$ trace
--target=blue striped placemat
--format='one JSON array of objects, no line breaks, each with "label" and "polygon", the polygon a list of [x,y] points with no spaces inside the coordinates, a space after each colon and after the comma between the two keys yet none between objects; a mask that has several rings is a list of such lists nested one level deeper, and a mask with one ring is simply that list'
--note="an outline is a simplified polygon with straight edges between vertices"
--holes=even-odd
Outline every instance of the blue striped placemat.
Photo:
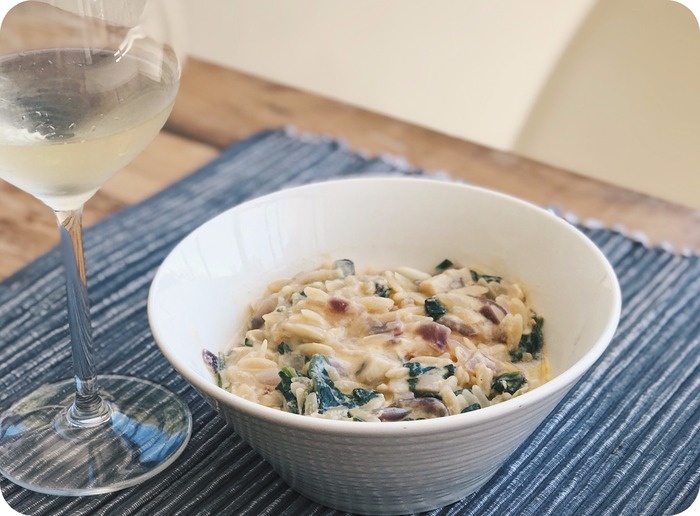
[{"label": "blue striped placemat", "polygon": [[[503,515],[641,515],[674,514],[688,507],[697,495],[700,476],[700,264],[696,256],[683,256],[645,245],[612,229],[581,227],[609,258],[619,277],[624,298],[620,328],[607,352],[533,435],[509,459],[493,479],[478,492],[457,503],[428,514]],[[224,151],[216,160],[148,200],[115,214],[86,231],[86,256],[99,370],[139,376],[164,384],[187,400],[195,418],[192,439],[181,457],[159,476],[131,489],[93,497],[64,498],[34,493],[1,478],[0,487],[8,504],[25,515],[149,515],[334,515],[339,513],[316,504],[290,490],[267,464],[238,437],[163,359],[150,334],[146,312],[147,292],[156,268],[178,241],[206,220],[247,199],[293,185],[343,176],[377,173],[416,173],[397,160],[364,157],[333,140],[303,137],[281,130],[262,132]],[[38,384],[72,376],[60,256],[55,248],[0,284],[0,409],[5,409],[25,391]]]}]

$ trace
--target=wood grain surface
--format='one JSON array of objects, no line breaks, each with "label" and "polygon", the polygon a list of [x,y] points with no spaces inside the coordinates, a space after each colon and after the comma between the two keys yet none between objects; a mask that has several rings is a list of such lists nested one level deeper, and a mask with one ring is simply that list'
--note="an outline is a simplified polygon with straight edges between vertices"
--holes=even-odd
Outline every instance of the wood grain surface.
[{"label": "wood grain surface", "polygon": [[[173,112],[165,128],[148,148],[89,201],[85,209],[85,225],[90,224],[124,207],[142,200],[181,178],[215,157],[220,150],[263,129],[291,126],[300,131],[340,139],[353,149],[371,154],[386,154],[404,158],[413,167],[448,173],[451,177],[511,194],[543,206],[555,206],[584,220],[592,219],[608,226],[620,226],[630,233],[645,235],[651,245],[668,243],[678,251],[700,251],[700,212],[480,145],[313,94],[273,83],[196,59],[189,59],[184,70],[180,92]],[[0,180],[0,279],[5,278],[56,244],[58,237],[52,212],[39,202]]]}]

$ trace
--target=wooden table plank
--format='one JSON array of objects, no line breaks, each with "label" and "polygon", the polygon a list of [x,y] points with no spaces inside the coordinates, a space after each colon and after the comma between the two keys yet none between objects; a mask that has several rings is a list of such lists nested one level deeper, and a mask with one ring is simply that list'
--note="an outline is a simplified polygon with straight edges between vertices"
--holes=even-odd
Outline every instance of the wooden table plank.
[{"label": "wooden table plank", "polygon": [[[609,226],[621,223],[630,230],[644,232],[652,243],[667,241],[678,249],[700,250],[700,231],[694,230],[700,222],[700,212],[620,188],[526,159],[491,149],[326,98],[273,83],[196,59],[190,59],[186,66],[176,106],[166,128],[146,151],[102,189],[87,205],[85,215],[86,226],[152,194],[208,162],[222,149],[261,130],[289,125],[302,131],[342,139],[353,149],[374,154],[387,154],[404,157],[413,166],[432,171],[447,171],[453,177],[515,195],[541,205],[556,205],[583,218],[594,218]],[[36,200],[0,181],[0,280],[55,245],[58,237],[50,211]]]},{"label": "wooden table plank", "polygon": [[632,232],[643,232],[652,244],[667,242],[679,250],[687,248],[700,252],[700,211],[684,207],[507,153],[498,151],[332,100],[270,82],[192,58],[187,65],[177,103],[166,128],[183,136],[222,148],[263,129],[291,125],[302,131],[339,138],[347,142],[351,148],[375,154],[387,153],[404,157],[411,165],[429,170],[445,170],[453,177],[511,194],[544,206],[557,205],[566,212],[572,212],[582,219],[596,219],[607,226],[622,225]]}]

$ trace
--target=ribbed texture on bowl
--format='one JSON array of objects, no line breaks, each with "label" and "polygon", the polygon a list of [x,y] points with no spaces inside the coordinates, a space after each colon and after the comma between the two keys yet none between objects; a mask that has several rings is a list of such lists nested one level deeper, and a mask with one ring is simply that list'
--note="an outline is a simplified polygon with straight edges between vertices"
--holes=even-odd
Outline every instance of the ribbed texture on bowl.
[{"label": "ribbed texture on bowl", "polygon": [[[513,411],[502,417],[481,422],[466,422],[461,427],[447,431],[435,431],[433,426],[422,432],[413,431],[382,436],[315,432],[311,441],[307,430],[281,426],[221,403],[207,395],[203,395],[246,442],[266,459],[291,487],[316,502],[344,511],[363,514],[402,514],[429,510],[452,503],[477,490],[490,479],[507,458],[531,433],[565,395],[563,390],[559,395],[543,399],[539,404]],[[488,445],[484,446],[482,440],[473,440],[474,435],[490,435]],[[380,423],[405,429],[406,423]],[[442,461],[436,469],[435,460]],[[450,453],[445,455],[445,448],[450,448]]]}]

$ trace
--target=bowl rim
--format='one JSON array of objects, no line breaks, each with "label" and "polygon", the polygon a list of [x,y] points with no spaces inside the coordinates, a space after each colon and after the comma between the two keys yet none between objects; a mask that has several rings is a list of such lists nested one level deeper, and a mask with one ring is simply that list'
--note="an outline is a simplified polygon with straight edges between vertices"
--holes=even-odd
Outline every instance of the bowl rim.
[{"label": "bowl rim", "polygon": [[[565,395],[568,390],[601,356],[610,343],[618,327],[622,306],[622,298],[619,282],[612,266],[598,246],[574,225],[550,211],[517,197],[487,188],[439,178],[422,176],[367,176],[361,177],[336,178],[286,188],[245,201],[214,216],[190,232],[178,242],[161,263],[152,280],[147,299],[147,314],[151,331],[158,348],[174,369],[199,391],[208,397],[245,413],[250,416],[290,428],[332,434],[355,435],[385,435],[442,432],[467,425],[480,425],[499,418],[509,413],[516,413],[535,405],[547,398]],[[463,189],[498,198],[535,212],[564,227],[583,243],[601,263],[611,284],[612,308],[600,336],[588,352],[559,375],[533,390],[501,403],[469,412],[431,419],[393,422],[360,422],[335,420],[305,416],[267,407],[229,392],[215,384],[213,378],[209,381],[190,369],[187,362],[178,358],[168,347],[159,330],[159,325],[154,313],[154,298],[162,277],[166,273],[167,263],[190,238],[204,226],[216,220],[232,216],[231,212],[244,210],[259,204],[317,189],[331,188],[350,182],[375,183],[384,181],[406,183],[429,183],[453,189]]]}]

